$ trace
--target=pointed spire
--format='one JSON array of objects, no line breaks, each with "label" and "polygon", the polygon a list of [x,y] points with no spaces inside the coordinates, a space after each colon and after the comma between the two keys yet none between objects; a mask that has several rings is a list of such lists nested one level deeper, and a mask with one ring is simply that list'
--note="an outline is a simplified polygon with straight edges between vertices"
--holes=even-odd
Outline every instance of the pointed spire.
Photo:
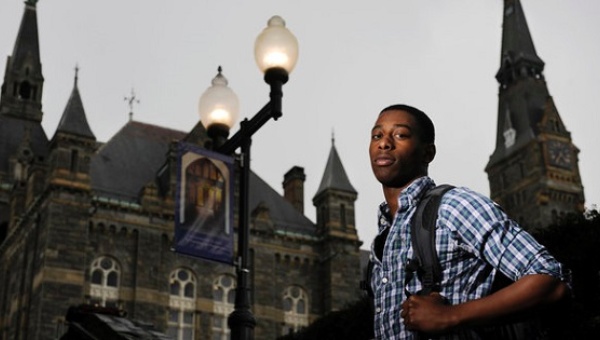
[{"label": "pointed spire", "polygon": [[37,20],[36,1],[26,1],[25,9],[16,41],[11,58],[14,69],[20,68],[27,62],[36,65],[40,65],[39,41],[38,32]]},{"label": "pointed spire", "polygon": [[351,184],[342,163],[334,143],[335,139],[332,134],[332,145],[326,166],[320,185],[315,196],[319,195],[322,192],[327,189],[335,189],[355,193],[357,193]]},{"label": "pointed spire", "polygon": [[15,117],[40,122],[42,119],[41,103],[44,78],[43,79],[39,47],[39,43],[36,4],[36,0],[29,0],[25,2],[25,8],[12,55],[7,58],[6,69],[3,86],[5,89],[0,100],[0,113],[11,115]]},{"label": "pointed spire", "polygon": [[75,69],[74,86],[70,97],[62,116],[57,129],[57,132],[64,132],[78,135],[84,137],[95,139],[95,137],[88,124],[82,101],[78,89],[78,76],[79,68],[77,65]]},{"label": "pointed spire", "polygon": [[501,59],[501,66],[496,77],[498,81],[504,84],[511,82],[515,77],[524,76],[531,76],[540,77],[544,67],[544,63],[541,58],[537,55],[533,42],[521,4],[519,0],[504,0],[504,11],[502,40]]}]

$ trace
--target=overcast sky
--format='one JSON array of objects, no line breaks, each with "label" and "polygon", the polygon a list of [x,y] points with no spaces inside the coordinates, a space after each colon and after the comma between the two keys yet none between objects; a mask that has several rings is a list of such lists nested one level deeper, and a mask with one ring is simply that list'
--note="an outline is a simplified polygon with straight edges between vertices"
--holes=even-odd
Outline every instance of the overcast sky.
[{"label": "overcast sky", "polygon": [[[332,136],[348,175],[359,194],[356,204],[357,228],[366,249],[376,232],[376,207],[382,200],[381,188],[371,173],[367,153],[370,130],[380,109],[391,104],[404,103],[419,107],[431,116],[437,128],[438,154],[429,171],[436,182],[465,186],[489,195],[489,185],[484,168],[495,146],[498,85],[494,77],[500,64],[503,0],[317,0],[288,1],[194,0],[148,1],[136,0],[40,0],[37,5],[41,56],[45,80],[43,98],[44,128],[51,139],[72,90],[75,65],[79,65],[79,87],[89,123],[98,140],[106,142],[128,121],[129,105],[124,99],[134,90],[140,102],[134,106],[134,120],[189,132],[198,120],[197,107],[199,97],[210,84],[219,64],[240,99],[242,117],[252,117],[268,100],[268,88],[254,62],[253,42],[273,14],[281,15],[300,42],[300,59],[283,90],[283,118],[269,122],[253,137],[252,169],[280,193],[284,173],[296,164],[305,168],[305,213],[312,221],[316,220],[312,199],[319,185],[330,149]],[[521,0],[538,55],[546,62],[545,76],[556,106],[580,153],[579,162],[588,207],[600,203],[600,161],[598,154],[600,75],[600,0]],[[11,55],[24,7],[22,0],[0,0],[0,56]]]}]

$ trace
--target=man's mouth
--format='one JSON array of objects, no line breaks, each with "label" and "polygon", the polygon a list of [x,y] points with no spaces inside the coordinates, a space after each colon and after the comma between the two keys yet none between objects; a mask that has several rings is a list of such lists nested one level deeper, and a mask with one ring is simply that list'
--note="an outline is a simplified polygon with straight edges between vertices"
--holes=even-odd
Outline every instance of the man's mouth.
[{"label": "man's mouth", "polygon": [[390,157],[386,156],[378,156],[380,157],[376,157],[373,162],[377,165],[380,166],[386,166],[391,165],[394,161],[394,159]]}]

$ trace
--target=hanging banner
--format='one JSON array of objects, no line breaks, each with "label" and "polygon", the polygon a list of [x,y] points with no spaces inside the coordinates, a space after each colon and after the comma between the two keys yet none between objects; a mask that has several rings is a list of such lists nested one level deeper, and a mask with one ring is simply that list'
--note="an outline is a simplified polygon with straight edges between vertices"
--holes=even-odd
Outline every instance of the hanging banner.
[{"label": "hanging banner", "polygon": [[181,141],[178,147],[178,156],[177,160],[178,170],[176,197],[175,230],[174,248],[176,252],[191,256],[224,263],[233,264],[233,208],[234,186],[233,158],[192,145]]}]

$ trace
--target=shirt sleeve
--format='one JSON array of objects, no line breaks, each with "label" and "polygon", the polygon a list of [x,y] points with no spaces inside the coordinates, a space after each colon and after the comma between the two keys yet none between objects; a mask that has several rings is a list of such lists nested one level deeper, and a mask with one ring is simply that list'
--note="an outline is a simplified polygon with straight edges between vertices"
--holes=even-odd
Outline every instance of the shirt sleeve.
[{"label": "shirt sleeve", "polygon": [[568,279],[564,272],[563,266],[549,253],[547,249],[536,241],[533,236],[524,230],[513,220],[508,217],[500,207],[488,198],[482,195],[465,188],[456,188],[443,197],[439,218],[445,220],[452,233],[471,253],[498,270],[511,279],[515,281],[526,275],[535,274],[547,274],[559,278],[564,281]]}]

